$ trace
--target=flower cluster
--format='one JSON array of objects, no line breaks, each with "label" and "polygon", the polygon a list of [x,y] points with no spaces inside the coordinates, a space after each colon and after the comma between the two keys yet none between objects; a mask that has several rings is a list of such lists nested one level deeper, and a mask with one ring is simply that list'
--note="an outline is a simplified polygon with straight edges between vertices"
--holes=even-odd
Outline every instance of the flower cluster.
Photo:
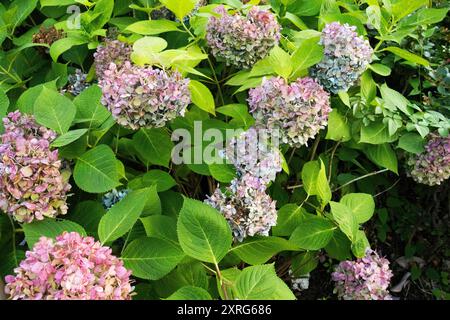
[{"label": "flower cluster", "polygon": [[324,47],[324,56],[321,62],[311,69],[311,75],[317,79],[321,85],[331,92],[336,93],[340,91],[347,91],[359,78],[371,61],[373,50],[370,46],[369,42],[355,32],[356,27],[346,24],[342,25],[338,22],[334,22],[326,25],[322,31],[320,42]]},{"label": "flower cluster", "polygon": [[387,289],[390,283],[390,280],[393,275],[389,267],[389,261],[381,257],[374,251],[367,249],[365,257],[352,261],[344,261],[340,263],[332,274],[332,280],[335,281],[335,291],[340,299],[349,300],[391,300],[392,298]]},{"label": "flower cluster", "polygon": [[14,271],[16,276],[9,275],[5,279],[7,284],[5,290],[10,299],[19,300],[130,300],[130,294],[133,289],[130,284],[130,272],[123,266],[123,262],[111,254],[111,249],[103,246],[92,237],[83,237],[75,232],[65,232],[54,239],[43,237],[35,244],[32,250],[26,253],[26,257]]},{"label": "flower cluster", "polygon": [[416,182],[432,186],[435,185],[440,185],[442,182],[450,177],[450,136],[446,137],[442,137],[436,134],[432,134],[425,147],[425,151],[417,155],[414,154],[409,157],[407,164],[410,168],[408,175],[412,177]]},{"label": "flower cluster", "polygon": [[291,267],[288,271],[289,278],[291,283],[291,288],[293,291],[300,292],[300,291],[307,290],[309,287],[310,273],[297,277]]},{"label": "flower cluster", "polygon": [[239,14],[230,15],[223,6],[218,6],[214,11],[222,16],[218,17],[211,17],[208,22],[206,38],[213,55],[217,58],[224,59],[227,65],[233,65],[239,68],[249,68],[254,65],[257,61],[267,56],[270,50],[279,43],[280,35],[281,28],[273,14],[267,11],[252,7],[246,17]]},{"label": "flower cluster", "polygon": [[265,183],[256,177],[247,174],[238,179],[234,179],[224,192],[218,188],[215,191],[205,202],[220,211],[227,220],[237,241],[243,241],[244,237],[259,235],[268,236],[271,227],[276,225],[277,217],[276,203],[265,193],[266,187]]},{"label": "flower cluster", "polygon": [[189,79],[185,78],[177,71],[166,71],[149,67],[145,68],[132,65],[128,60],[127,60],[120,69],[116,64],[110,64],[109,68],[103,71],[103,77],[98,81],[103,93],[102,103],[107,106],[118,123],[123,126],[136,130],[142,127],[162,127],[169,121],[179,116],[184,116],[187,107],[190,103]]},{"label": "flower cluster", "polygon": [[[54,26],[50,27],[46,28],[48,27],[41,26],[38,32],[32,36],[32,42],[38,44],[46,44],[50,46],[55,42],[60,39],[64,37],[64,32],[60,30],[57,30]],[[49,49],[46,47],[40,46],[36,48],[42,53],[49,53]]]},{"label": "flower cluster", "polygon": [[289,85],[282,77],[274,77],[269,79],[264,79],[262,84],[258,87],[250,90],[248,100],[253,116],[256,120],[257,125],[264,126],[271,135],[276,135],[278,130],[282,142],[287,143],[294,147],[299,147],[307,144],[308,139],[312,138],[322,129],[327,125],[328,115],[331,110],[329,99],[329,95],[316,81],[311,78],[307,77],[299,79]]},{"label": "flower cluster", "polygon": [[73,95],[75,96],[79,95],[82,91],[89,87],[89,83],[87,81],[86,83],[87,75],[88,74],[83,73],[80,69],[76,69],[75,73],[68,76],[68,84],[66,88],[63,92],[68,92]]},{"label": "flower cluster", "polygon": [[99,79],[103,77],[106,70],[109,70],[112,64],[118,67],[122,66],[125,62],[130,60],[132,49],[129,45],[123,42],[116,40],[106,39],[104,44],[98,46],[94,56],[96,71],[97,76]]},{"label": "flower cluster", "polygon": [[260,178],[263,182],[268,183],[275,180],[277,173],[281,171],[281,157],[279,151],[270,145],[266,132],[267,130],[252,128],[242,133],[237,137],[231,139],[225,150],[225,155],[226,159],[232,162],[236,168],[239,175],[251,174],[253,176]]},{"label": "flower cluster", "polygon": [[106,193],[103,197],[102,201],[104,209],[109,209],[112,207],[126,196],[131,190],[127,189],[121,190],[119,191],[115,189],[114,189],[110,192]]},{"label": "flower cluster", "polygon": [[41,221],[45,217],[54,217],[60,214],[66,214],[68,209],[66,202],[68,192],[71,186],[67,182],[67,172],[61,172],[61,162],[58,158],[58,150],[50,150],[50,143],[57,137],[55,132],[37,124],[32,116],[24,115],[17,111],[8,115],[3,121],[5,132],[1,137],[0,152],[0,209],[11,215],[18,221],[28,223],[36,219]]}]

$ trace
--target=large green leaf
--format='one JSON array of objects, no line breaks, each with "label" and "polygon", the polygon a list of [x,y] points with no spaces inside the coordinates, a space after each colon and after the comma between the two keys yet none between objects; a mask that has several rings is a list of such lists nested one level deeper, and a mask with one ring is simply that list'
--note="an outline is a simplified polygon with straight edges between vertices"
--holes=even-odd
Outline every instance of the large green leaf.
[{"label": "large green leaf", "polygon": [[125,249],[122,255],[122,259],[126,268],[132,269],[132,274],[137,277],[145,279],[154,280],[160,279],[174,269],[179,262],[183,259],[184,255],[180,247],[167,240],[155,238],[140,238],[131,242]]},{"label": "large green leaf", "polygon": [[191,286],[186,286],[181,288],[166,299],[169,300],[189,300],[187,301],[194,300],[212,300],[212,299],[209,293],[204,289],[199,287]]},{"label": "large green leaf", "polygon": [[358,230],[355,240],[352,244],[351,248],[353,253],[357,258],[361,258],[365,256],[366,250],[371,247],[370,246],[369,242],[363,230]]},{"label": "large green leaf", "polygon": [[356,235],[358,230],[358,222],[356,216],[352,211],[352,210],[345,205],[337,202],[331,201],[330,204],[332,214],[342,232],[347,235],[347,236],[353,243],[356,239]]},{"label": "large green leaf", "polygon": [[245,268],[240,274],[236,280],[235,287],[236,297],[240,300],[295,300],[295,296],[289,288],[276,274],[273,263],[269,265],[258,265]]},{"label": "large green leaf", "polygon": [[230,121],[231,124],[234,120],[234,122],[244,127],[244,129],[247,129],[254,124],[255,121],[253,117],[249,114],[247,105],[243,104],[229,104],[227,105],[216,108],[216,112],[229,116],[233,118],[234,119]]},{"label": "large green leaf", "polygon": [[430,64],[427,60],[419,56],[398,47],[388,47],[383,49],[383,50],[391,52],[400,57],[408,61],[428,67]]},{"label": "large green leaf", "polygon": [[297,49],[293,54],[291,58],[293,67],[291,78],[294,79],[298,78],[304,70],[318,63],[322,60],[323,54],[323,47],[319,43],[319,39],[316,37],[313,38],[305,39],[300,44]]},{"label": "large green leaf", "polygon": [[398,147],[411,153],[417,154],[422,153],[425,149],[424,150],[425,141],[419,134],[410,132],[412,133],[407,133],[401,136],[398,142]]},{"label": "large green leaf", "polygon": [[107,145],[100,145],[85,153],[80,157],[77,160],[74,171],[74,178],[77,185],[84,191],[92,193],[100,193],[108,191],[120,185],[117,161],[113,152]]},{"label": "large green leaf", "polygon": [[168,216],[160,215],[151,215],[153,216],[144,217],[140,219],[145,229],[147,236],[155,238],[163,239],[164,240],[171,241],[173,244],[178,245],[178,239],[176,227],[177,221],[173,218]]},{"label": "large green leaf", "polygon": [[67,132],[60,136],[52,142],[51,146],[54,147],[60,147],[68,145],[82,137],[82,136],[88,132],[88,129],[75,129],[77,130],[72,130]]},{"label": "large green leaf", "polygon": [[81,122],[86,125],[90,128],[96,128],[106,121],[106,120],[110,115],[110,113],[101,103],[102,92],[100,87],[97,85],[93,85],[88,88],[84,90],[77,96],[75,98],[73,102],[77,109],[76,117],[75,122]]},{"label": "large green leaf", "polygon": [[180,31],[178,28],[179,24],[177,22],[163,19],[156,20],[149,20],[139,21],[132,24],[127,27],[124,31],[129,31],[143,35],[155,35],[166,32],[175,31]]},{"label": "large green leaf", "polygon": [[176,182],[170,174],[164,171],[160,170],[150,170],[142,177],[142,181],[145,186],[156,185],[157,191],[159,192],[166,191],[170,189],[177,184],[176,183]]},{"label": "large green leaf", "polygon": [[185,198],[179,217],[177,226],[178,237],[183,251],[188,255],[202,261],[214,263],[218,263],[225,255],[228,251],[231,245],[232,237],[230,228],[224,217],[215,209],[208,205],[196,200]]},{"label": "large green leaf", "polygon": [[376,144],[381,144],[389,142],[395,141],[397,137],[396,135],[390,136],[388,128],[383,122],[373,122],[366,126],[361,126],[361,136],[359,142],[363,143]]},{"label": "large green leaf", "polygon": [[365,153],[371,161],[384,168],[386,168],[395,173],[398,174],[398,164],[396,155],[388,143],[377,145],[368,145],[364,151]]},{"label": "large green leaf", "polygon": [[345,117],[340,114],[337,109],[333,109],[331,113],[329,114],[327,132],[326,139],[345,142],[351,139],[350,127]]},{"label": "large green leaf", "polygon": [[57,92],[44,86],[37,99],[34,105],[34,115],[38,123],[56,131],[57,133],[62,134],[66,133],[69,129],[75,117],[76,112],[76,108],[71,100]]},{"label": "large green leaf", "polygon": [[199,107],[199,108],[212,114],[215,114],[215,105],[214,98],[210,90],[205,85],[198,81],[194,80],[190,80],[189,85],[189,90],[190,88],[192,102]]},{"label": "large green leaf", "polygon": [[185,0],[181,1],[177,0],[160,0],[161,3],[171,11],[173,12],[178,19],[178,20],[182,21],[184,17],[188,15],[195,7],[197,0]]},{"label": "large green leaf", "polygon": [[282,49],[276,45],[270,52],[268,60],[272,68],[276,74],[284,78],[284,79],[288,79],[293,70],[293,64],[290,55]]},{"label": "large green leaf", "polygon": [[151,129],[140,129],[133,137],[133,145],[136,150],[139,154],[146,162],[146,164],[151,164],[160,165],[165,167],[169,166],[173,144],[170,137],[167,132],[163,129],[159,128],[153,128]]},{"label": "large green leaf", "polygon": [[290,203],[285,205],[278,210],[277,225],[272,228],[272,234],[276,236],[290,236],[297,227],[301,221],[305,218],[305,214],[307,213],[305,209],[293,203]]},{"label": "large green leaf", "polygon": [[141,214],[146,204],[148,197],[149,189],[147,188],[130,192],[120,201],[113,206],[101,219],[98,228],[98,235],[102,243],[110,242],[115,240],[122,236],[131,229]]},{"label": "large green leaf", "polygon": [[67,220],[56,220],[48,218],[41,221],[37,221],[28,224],[26,223],[22,225],[25,234],[25,238],[29,248],[32,248],[39,238],[43,236],[50,238],[54,238],[61,234],[65,231],[70,232],[76,232],[83,236],[86,236],[86,232],[84,231],[83,227],[74,222]]},{"label": "large green leaf", "polygon": [[340,202],[346,206],[351,209],[356,218],[357,222],[360,224],[365,222],[369,220],[372,216],[374,212],[375,208],[375,203],[372,196],[370,194],[360,193],[351,193],[345,195],[341,198]]},{"label": "large green leaf", "polygon": [[278,253],[282,251],[294,251],[298,250],[298,247],[287,240],[283,238],[275,237],[255,237],[238,244],[232,248],[230,252],[234,253],[241,259],[245,262],[251,265],[262,264],[269,260],[273,256]]},{"label": "large green leaf", "polygon": [[308,250],[317,250],[325,247],[331,239],[334,230],[337,228],[332,222],[325,218],[312,216],[301,222],[291,235],[290,240],[293,244],[297,245],[300,248]]}]

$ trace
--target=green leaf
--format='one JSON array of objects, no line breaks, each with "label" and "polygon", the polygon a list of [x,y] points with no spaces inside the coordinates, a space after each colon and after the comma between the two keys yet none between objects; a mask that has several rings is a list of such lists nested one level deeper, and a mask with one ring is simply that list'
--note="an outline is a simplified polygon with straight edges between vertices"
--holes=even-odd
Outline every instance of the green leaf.
[{"label": "green leaf", "polygon": [[54,130],[58,133],[63,134],[68,131],[75,117],[76,112],[76,108],[70,99],[53,90],[43,87],[34,105],[34,114],[37,122],[42,125]]},{"label": "green leaf", "polygon": [[32,223],[25,223],[21,225],[24,231],[26,242],[31,249],[37,241],[38,242],[40,237],[44,236],[52,239],[66,231],[69,232],[77,232],[82,236],[86,236],[86,232],[84,231],[83,227],[74,222],[67,220],[56,220],[48,218],[41,221],[36,221]]},{"label": "green leaf", "polygon": [[140,129],[133,137],[133,145],[136,150],[139,154],[146,162],[146,164],[152,163],[150,164],[160,165],[168,168],[169,166],[173,144],[169,135],[165,129],[161,128],[153,128],[149,129]]},{"label": "green leaf", "polygon": [[34,105],[43,88],[46,87],[55,91],[57,90],[56,85],[56,80],[41,84],[28,89],[23,93],[21,95],[17,101],[17,106],[18,108],[22,113],[33,114],[34,110]]},{"label": "green leaf", "polygon": [[75,36],[73,35],[68,37],[60,39],[56,41],[51,45],[50,50],[50,55],[52,59],[56,62],[61,54],[67,51],[73,47],[76,46],[88,43],[88,39],[85,38],[79,35]]},{"label": "green leaf", "polygon": [[213,178],[220,182],[224,183],[228,183],[232,181],[236,176],[237,175],[236,170],[234,166],[230,164],[209,164],[208,167],[211,174]]},{"label": "green leaf", "polygon": [[310,161],[306,163],[305,163],[302,170],[301,174],[303,185],[303,187],[305,191],[308,195],[316,195],[317,193],[317,177],[319,174],[320,169],[320,165],[318,161]]},{"label": "green leaf", "polygon": [[363,230],[358,230],[357,232],[355,241],[352,244],[351,248],[353,253],[357,258],[361,258],[365,256],[366,250],[371,247],[370,246],[369,242]]},{"label": "green leaf", "polygon": [[89,129],[79,129],[75,130],[69,131],[55,139],[51,145],[53,147],[60,147],[65,146],[77,140],[83,136],[88,130]]},{"label": "green leaf", "polygon": [[388,47],[383,49],[383,51],[387,51],[391,52],[400,57],[408,61],[428,67],[429,66],[429,62],[425,59],[410,52],[400,48],[396,47]]},{"label": "green leaf", "polygon": [[246,129],[250,128],[254,123],[255,121],[253,117],[249,114],[247,105],[243,104],[229,104],[224,106],[216,108],[217,112],[233,118],[233,119],[230,123],[234,122],[243,127]]},{"label": "green leaf", "polygon": [[40,0],[41,8],[43,8],[49,6],[65,6],[77,3],[77,1],[75,0]]},{"label": "green leaf", "polygon": [[303,249],[310,250],[318,250],[325,247],[331,239],[334,230],[337,228],[332,222],[325,218],[313,216],[310,216],[299,224],[290,237],[290,241],[294,244]]},{"label": "green leaf", "polygon": [[328,118],[328,122],[326,139],[345,142],[351,139],[350,127],[345,118],[339,113],[337,109],[333,109]]},{"label": "green leaf", "polygon": [[375,208],[375,203],[372,196],[370,194],[360,193],[351,193],[345,195],[341,198],[340,202],[346,206],[351,209],[351,210],[355,216],[358,223],[361,224],[369,220],[372,216],[374,212]]},{"label": "green leaf", "polygon": [[285,79],[288,79],[293,69],[293,64],[292,64],[290,55],[284,51],[284,50],[277,46],[270,51],[269,58],[269,60],[270,64],[275,72],[277,74]]},{"label": "green leaf", "polygon": [[415,26],[433,24],[437,23],[443,20],[447,15],[449,8],[423,8],[415,14],[410,17],[403,19],[401,24],[403,25],[403,21],[406,21],[406,26]]},{"label": "green leaf", "polygon": [[132,24],[127,27],[124,31],[128,31],[143,35],[155,35],[167,32],[174,31],[181,31],[178,29],[179,23],[178,22],[162,19],[152,20],[139,21]]},{"label": "green leaf", "polygon": [[324,164],[322,160],[320,158],[320,168],[317,178],[316,176],[317,180],[316,186],[317,194],[321,200],[321,202],[323,206],[325,205],[331,200],[332,196],[326,173],[326,169]]},{"label": "green leaf", "polygon": [[[98,225],[102,216],[107,212],[99,201],[88,200],[77,203],[75,209],[70,214],[68,218],[72,221],[76,222],[84,227],[88,235],[93,237],[98,238]],[[85,214],[88,212],[90,214]]]},{"label": "green leaf", "polygon": [[319,44],[319,40],[316,36],[302,41],[296,50],[292,55],[291,60],[291,64],[293,65],[293,69],[291,79],[297,79],[304,70],[318,63],[322,60],[323,54],[323,47]]},{"label": "green leaf", "polygon": [[298,250],[297,246],[291,243],[287,240],[283,238],[273,237],[254,237],[236,245],[229,251],[234,253],[242,260],[248,264],[253,265],[262,264],[266,262],[273,256],[278,253],[282,251],[294,251]]},{"label": "green leaf", "polygon": [[422,153],[425,149],[424,150],[425,141],[419,134],[415,133],[407,133],[400,137],[398,144],[398,147],[411,153],[417,154]]},{"label": "green leaf", "polygon": [[240,274],[236,280],[235,287],[236,297],[240,300],[295,300],[295,297],[289,288],[276,274],[273,263],[269,265],[258,265],[245,268]]},{"label": "green leaf", "polygon": [[345,91],[340,91],[339,90],[338,95],[340,99],[344,104],[345,105],[350,108],[351,107],[350,103],[350,99],[349,94]]},{"label": "green leaf", "polygon": [[181,288],[174,293],[165,300],[189,300],[187,301],[196,300],[212,300],[211,296],[210,295],[205,289],[193,286],[186,286]]},{"label": "green leaf", "polygon": [[167,41],[159,37],[148,36],[138,39],[133,45],[133,51],[131,57],[132,61],[139,65],[151,64],[151,65],[160,60],[159,53],[165,49],[168,45]]},{"label": "green leaf", "polygon": [[76,117],[74,122],[81,122],[85,123],[90,128],[96,128],[106,121],[110,114],[110,113],[101,103],[102,92],[101,88],[97,85],[93,85],[88,88],[82,91],[79,95],[74,98],[73,102],[77,109]]},{"label": "green leaf", "polygon": [[163,239],[153,238],[140,238],[131,242],[125,249],[121,257],[126,268],[131,269],[134,276],[145,279],[154,280],[160,279],[174,269],[179,262],[183,259],[184,255],[180,247],[175,245],[171,242]]},{"label": "green leaf", "polygon": [[356,234],[358,230],[358,222],[355,214],[346,205],[332,201],[330,202],[331,212],[333,217],[338,224],[342,232],[353,242],[356,240]]},{"label": "green leaf", "polygon": [[24,22],[26,19],[33,11],[36,7],[37,3],[37,0],[15,0],[10,3],[7,13],[6,11],[3,15],[6,24],[10,26],[11,30],[13,31]]},{"label": "green leaf", "polygon": [[309,251],[297,255],[292,259],[291,264],[291,269],[295,277],[299,277],[305,275],[306,275],[312,271],[317,267],[319,261],[318,257],[317,252],[313,252]]},{"label": "green leaf", "polygon": [[146,204],[149,190],[148,188],[129,192],[123,199],[117,203],[101,218],[98,229],[99,240],[103,243],[110,242],[115,240],[122,236],[131,229],[141,214]]},{"label": "green leaf", "polygon": [[377,92],[377,87],[375,82],[372,77],[371,73],[368,69],[362,74],[361,78],[360,91],[361,95],[366,101],[366,103],[370,103],[376,96]]},{"label": "green leaf", "polygon": [[387,127],[385,124],[379,121],[380,122],[372,122],[367,126],[361,126],[361,132],[360,143],[365,143],[379,145],[387,142],[391,142],[396,140],[396,135],[391,136]]},{"label": "green leaf", "polygon": [[198,0],[185,0],[181,1],[177,0],[160,0],[161,4],[163,4],[168,9],[173,12],[178,19],[178,20],[182,21],[184,17],[185,17],[194,9],[196,4]]},{"label": "green leaf", "polygon": [[166,191],[170,189],[177,184],[176,183],[176,182],[170,174],[164,171],[160,170],[152,170],[148,172],[142,177],[142,180],[145,186],[149,186],[153,184],[155,184],[158,192],[161,192]]},{"label": "green leaf", "polygon": [[370,145],[366,147],[364,151],[365,153],[371,161],[384,168],[386,168],[395,173],[398,174],[398,165],[397,158],[395,153],[392,149],[389,144],[385,143],[386,144],[374,145]]},{"label": "green leaf", "polygon": [[333,235],[331,239],[325,248],[326,252],[331,258],[342,261],[351,259],[351,255],[350,251],[351,247],[351,243],[347,236],[341,231],[341,230],[337,229],[333,231]]},{"label": "green leaf", "polygon": [[217,264],[225,255],[228,251],[231,245],[232,239],[231,231],[225,218],[216,210],[208,205],[196,200],[185,198],[179,217],[177,226],[178,237],[183,251],[188,255],[198,260]]},{"label": "green leaf", "polygon": [[305,217],[306,211],[304,208],[300,207],[292,203],[288,203],[278,210],[277,225],[272,228],[272,234],[275,236],[290,236],[300,223]]},{"label": "green leaf", "polygon": [[99,193],[106,192],[120,185],[118,168],[115,156],[112,150],[107,145],[100,145],[88,151],[78,158],[74,170],[74,179],[79,188],[90,193]]},{"label": "green leaf", "polygon": [[189,85],[189,90],[190,88],[192,102],[201,109],[215,115],[215,105],[214,98],[210,90],[204,85],[200,82],[195,80],[190,80]]},{"label": "green leaf", "polygon": [[176,226],[176,220],[172,217],[161,215],[154,215],[141,218],[140,219],[145,229],[147,236],[150,237],[171,241],[175,245],[179,246],[177,233]]},{"label": "green leaf", "polygon": [[383,76],[389,76],[391,72],[391,69],[387,66],[380,64],[372,64],[368,66],[370,67],[369,68],[376,73]]},{"label": "green leaf", "polygon": [[408,109],[409,101],[403,95],[396,91],[390,88],[385,84],[384,84],[380,86],[380,91],[385,104],[393,108],[397,108],[407,115],[410,115],[411,113]]},{"label": "green leaf", "polygon": [[[6,115],[8,110],[9,104],[9,99],[4,90],[0,88],[0,119],[4,118]],[[3,132],[3,124],[4,123],[0,122],[0,133]]]},{"label": "green leaf", "polygon": [[395,17],[397,21],[413,12],[423,6],[424,6],[428,5],[429,1],[427,0],[402,0],[398,1],[392,5],[392,12]]}]

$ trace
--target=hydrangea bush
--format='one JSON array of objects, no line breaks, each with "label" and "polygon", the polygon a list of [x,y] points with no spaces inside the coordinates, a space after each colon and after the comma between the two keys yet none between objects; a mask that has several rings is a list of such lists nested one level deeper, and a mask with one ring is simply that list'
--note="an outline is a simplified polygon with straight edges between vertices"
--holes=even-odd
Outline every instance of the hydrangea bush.
[{"label": "hydrangea bush", "polygon": [[[196,0],[122,1],[104,0],[80,1],[9,0],[0,7],[0,118],[0,299],[96,299],[100,300],[165,299],[265,300],[326,299],[367,300],[448,298],[448,203],[450,171],[448,85],[445,80],[449,61],[445,28],[449,7],[444,3],[418,0],[348,1],[282,1]],[[69,15],[71,5],[80,6],[80,15]],[[420,48],[434,48],[436,54],[422,52]]]}]

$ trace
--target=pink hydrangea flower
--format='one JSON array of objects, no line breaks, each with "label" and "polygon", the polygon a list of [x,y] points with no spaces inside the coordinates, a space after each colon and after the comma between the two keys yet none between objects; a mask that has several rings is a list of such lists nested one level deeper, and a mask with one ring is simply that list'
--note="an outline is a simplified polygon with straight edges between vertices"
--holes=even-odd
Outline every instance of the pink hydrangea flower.
[{"label": "pink hydrangea flower", "polygon": [[412,177],[416,182],[432,186],[435,185],[439,185],[444,181],[450,177],[450,136],[446,137],[442,137],[437,134],[431,134],[429,139],[425,147],[425,151],[417,155],[411,155],[408,159],[407,164],[410,168],[408,175]]},{"label": "pink hydrangea flower", "polygon": [[98,81],[103,93],[102,102],[111,112],[113,116],[120,125],[136,130],[140,128],[155,127],[161,127],[178,116],[184,116],[187,107],[190,103],[189,79],[183,77],[179,72],[154,69],[150,67],[144,68],[133,65],[128,60],[119,69],[116,64],[110,64],[109,68],[103,72],[103,77]]},{"label": "pink hydrangea flower", "polygon": [[253,6],[245,17],[238,13],[230,15],[223,6],[218,6],[214,11],[222,16],[218,17],[212,17],[208,20],[206,39],[213,55],[217,58],[223,59],[227,65],[233,65],[239,68],[249,68],[261,59],[267,56],[272,48],[278,44],[280,37],[280,27],[274,15],[268,11],[262,10]]},{"label": "pink hydrangea flower", "polygon": [[105,71],[110,69],[112,63],[117,67],[121,67],[125,62],[130,60],[132,49],[129,45],[125,43],[118,40],[106,39],[105,43],[98,46],[94,56],[96,71],[97,76],[99,79],[103,77]]},{"label": "pink hydrangea flower", "polygon": [[92,237],[83,237],[75,232],[65,232],[54,240],[49,238],[43,237],[35,244],[32,250],[26,252],[26,257],[14,271],[16,276],[10,275],[5,278],[6,282],[5,292],[10,299],[19,300],[130,300],[133,288],[130,284],[130,272],[123,266],[123,262],[111,254],[111,249],[103,246]]},{"label": "pink hydrangea flower", "polygon": [[392,298],[389,293],[388,288],[393,275],[389,267],[389,261],[379,256],[375,251],[368,249],[365,256],[354,261],[344,261],[340,263],[332,274],[332,280],[335,281],[335,291],[340,299],[349,300],[391,300]]},{"label": "pink hydrangea flower", "polygon": [[61,162],[58,158],[58,150],[51,150],[50,143],[57,137],[55,132],[37,124],[32,116],[24,115],[17,111],[10,114],[3,120],[5,131],[1,136],[0,153],[0,209],[11,215],[19,222],[29,223],[36,219],[41,221],[45,217],[55,217],[60,214],[66,214],[68,209],[66,202],[67,194],[71,187],[67,182],[69,174],[68,170],[61,170]]},{"label": "pink hydrangea flower", "polygon": [[295,147],[305,146],[310,138],[314,138],[317,133],[327,125],[328,115],[331,110],[329,99],[329,95],[316,81],[311,78],[307,77],[299,79],[289,85],[282,77],[273,77],[269,79],[264,79],[262,84],[258,87],[250,90],[248,102],[251,108],[251,113],[256,120],[256,124],[265,128],[270,133],[275,134],[275,131],[279,131],[281,137],[281,141]]}]

